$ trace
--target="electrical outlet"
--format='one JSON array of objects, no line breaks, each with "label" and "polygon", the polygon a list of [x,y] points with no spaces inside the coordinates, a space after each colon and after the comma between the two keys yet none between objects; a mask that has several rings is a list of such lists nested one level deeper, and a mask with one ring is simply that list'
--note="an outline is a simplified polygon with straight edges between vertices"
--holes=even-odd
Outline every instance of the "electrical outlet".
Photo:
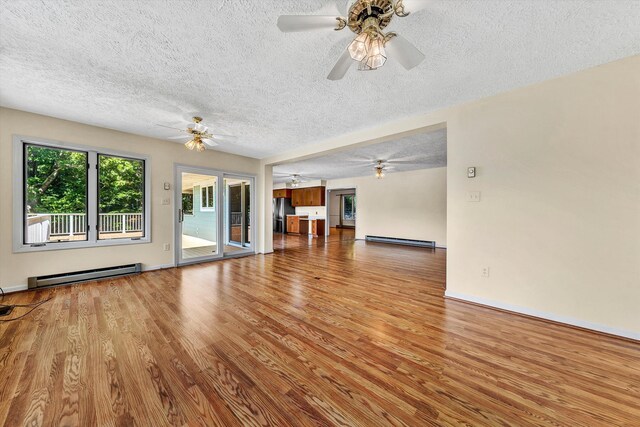
[{"label": "electrical outlet", "polygon": [[170,198],[163,198],[161,202],[163,206],[164,205],[170,205]]},{"label": "electrical outlet", "polygon": [[480,202],[481,193],[478,191],[470,191],[472,192],[467,192],[467,196],[466,200],[469,202]]},{"label": "electrical outlet", "polygon": [[483,277],[488,278],[490,275],[490,268],[488,267],[483,267],[481,271],[481,277]]},{"label": "electrical outlet", "polygon": [[163,250],[165,251],[169,251],[170,249],[170,244],[168,243],[164,243],[163,246]]},{"label": "electrical outlet", "polygon": [[467,174],[468,178],[475,178],[476,176],[476,168],[474,167],[468,167],[467,170]]}]

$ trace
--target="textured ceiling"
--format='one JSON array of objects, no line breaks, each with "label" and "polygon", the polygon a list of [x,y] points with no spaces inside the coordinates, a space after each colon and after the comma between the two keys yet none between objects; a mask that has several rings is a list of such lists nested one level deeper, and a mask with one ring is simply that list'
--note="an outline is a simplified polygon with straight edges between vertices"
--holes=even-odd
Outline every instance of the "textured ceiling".
[{"label": "textured ceiling", "polygon": [[467,1],[433,0],[429,8],[403,19],[395,17],[389,27],[416,44],[428,57],[418,68],[408,72],[392,61],[376,72],[357,72],[353,67],[340,82],[327,81],[326,76],[350,40],[350,31],[282,34],[275,25],[279,14],[332,14],[337,10],[332,0],[262,0],[122,1],[0,0],[0,105],[162,139],[175,134],[154,124],[178,124],[193,112],[201,113],[216,132],[239,136],[236,143],[222,143],[216,149],[261,158],[384,122],[471,100],[640,53],[640,9],[638,1],[498,0]]},{"label": "textured ceiling", "polygon": [[307,180],[318,179],[324,180],[373,175],[376,160],[383,160],[387,163],[385,170],[389,173],[447,166],[446,128],[433,132],[414,135],[390,141],[338,152],[298,162],[274,166],[274,183],[283,183],[291,181],[291,175],[296,174]]}]

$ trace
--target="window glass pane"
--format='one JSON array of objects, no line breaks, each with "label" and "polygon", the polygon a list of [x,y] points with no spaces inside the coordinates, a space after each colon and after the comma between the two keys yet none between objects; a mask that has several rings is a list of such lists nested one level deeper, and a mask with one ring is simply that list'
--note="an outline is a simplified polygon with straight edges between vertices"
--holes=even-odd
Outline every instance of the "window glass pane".
[{"label": "window glass pane", "polygon": [[140,238],[144,236],[144,161],[141,160],[98,154],[98,196],[99,228],[98,239]]},{"label": "window glass pane", "polygon": [[212,208],[214,207],[214,187],[212,186],[207,187],[208,190],[207,207]]},{"label": "window glass pane", "polygon": [[207,194],[206,186],[205,188],[204,185],[201,189],[201,206],[202,208],[206,208]]},{"label": "window glass pane", "polygon": [[193,215],[193,193],[182,193],[182,205],[183,213],[186,215]]},{"label": "window glass pane", "polygon": [[343,208],[344,206],[343,218],[346,220],[352,220],[355,218],[355,214],[354,197],[350,195],[345,195],[343,201],[344,199]]},{"label": "window glass pane", "polygon": [[87,164],[88,154],[84,152],[26,144],[25,149],[25,203],[24,207],[25,223],[24,244],[30,244],[87,240],[86,226],[87,210]]}]

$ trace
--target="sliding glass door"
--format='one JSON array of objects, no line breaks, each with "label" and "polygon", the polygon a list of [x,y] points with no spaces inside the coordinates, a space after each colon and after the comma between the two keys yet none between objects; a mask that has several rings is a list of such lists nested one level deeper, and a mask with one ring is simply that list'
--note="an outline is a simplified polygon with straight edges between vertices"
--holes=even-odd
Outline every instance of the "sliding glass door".
[{"label": "sliding glass door", "polygon": [[225,175],[224,179],[225,195],[224,201],[225,209],[225,239],[224,255],[234,255],[240,253],[253,252],[252,236],[253,232],[252,223],[252,210],[253,196],[252,192],[253,184],[253,178],[233,175]]},{"label": "sliding glass door", "polygon": [[177,201],[176,234],[175,244],[177,264],[181,265],[212,260],[223,257],[243,255],[254,252],[252,218],[254,199],[252,192],[254,177],[230,175],[214,170],[176,165],[175,201]]},{"label": "sliding glass door", "polygon": [[177,208],[176,249],[178,264],[184,264],[215,259],[222,255],[219,243],[219,217],[218,184],[220,180],[219,176],[216,172],[195,168],[180,167],[177,171],[176,195]]}]

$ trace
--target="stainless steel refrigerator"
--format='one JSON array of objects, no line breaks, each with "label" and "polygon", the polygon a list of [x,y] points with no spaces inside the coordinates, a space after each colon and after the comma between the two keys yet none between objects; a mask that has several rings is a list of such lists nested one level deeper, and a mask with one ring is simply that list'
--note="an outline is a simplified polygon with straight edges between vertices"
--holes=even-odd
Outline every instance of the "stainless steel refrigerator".
[{"label": "stainless steel refrigerator", "polygon": [[273,198],[273,228],[274,232],[279,233],[287,233],[287,228],[286,215],[291,215],[295,214],[295,208],[291,206],[291,198]]}]

